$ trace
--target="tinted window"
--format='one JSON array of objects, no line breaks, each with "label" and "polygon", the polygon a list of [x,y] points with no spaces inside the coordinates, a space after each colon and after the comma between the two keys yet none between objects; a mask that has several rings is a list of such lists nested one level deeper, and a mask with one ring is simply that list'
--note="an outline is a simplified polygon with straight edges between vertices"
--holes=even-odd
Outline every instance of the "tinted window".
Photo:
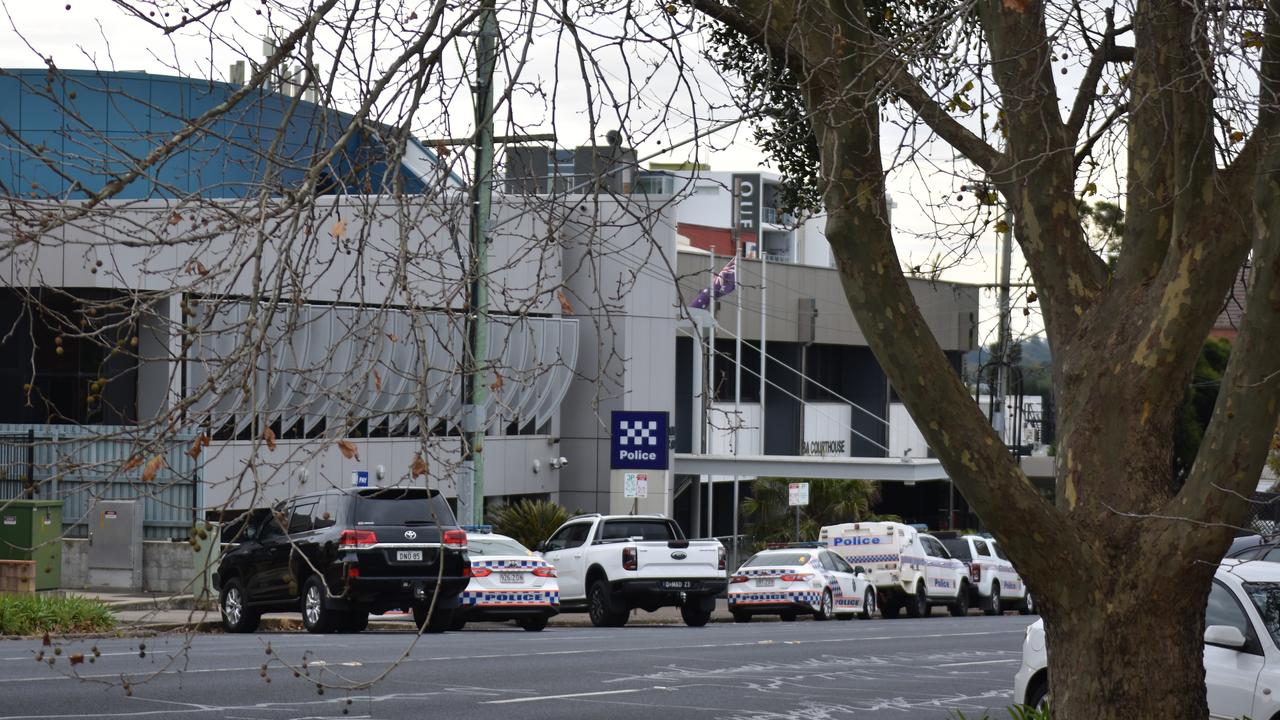
[{"label": "tinted window", "polygon": [[551,551],[560,550],[581,546],[587,538],[591,526],[591,522],[580,522],[568,525],[562,528],[549,539],[546,544],[546,549]]},{"label": "tinted window", "polygon": [[853,568],[844,558],[837,554],[833,553],[827,553],[827,556],[834,565],[834,569],[841,572],[850,573],[854,572]]},{"label": "tinted window", "polygon": [[1274,583],[1245,583],[1243,587],[1261,616],[1273,641],[1280,647],[1280,584]]},{"label": "tinted window", "polygon": [[330,527],[337,523],[340,509],[344,495],[331,493],[320,497],[312,515],[312,525],[314,529],[320,529]]},{"label": "tinted window", "polygon": [[318,504],[318,499],[313,497],[298,500],[293,503],[289,509],[288,532],[292,534],[313,530],[312,515]]},{"label": "tinted window", "polygon": [[1238,628],[1246,638],[1250,636],[1250,624],[1242,608],[1231,591],[1219,582],[1215,581],[1212,587],[1206,611],[1206,627],[1213,625],[1223,625]]},{"label": "tinted window", "polygon": [[355,495],[354,508],[354,525],[367,525],[457,525],[450,507],[438,491],[419,488],[390,488],[388,489],[364,490]]},{"label": "tinted window", "polygon": [[942,540],[943,544],[951,553],[955,557],[962,560],[968,561],[972,559],[968,543],[966,540],[954,539]]},{"label": "tinted window", "polygon": [[989,544],[994,551],[997,557],[1003,560],[1008,560],[1008,557],[1004,553],[998,543],[992,542]]},{"label": "tinted window", "polygon": [[473,556],[496,555],[530,555],[528,549],[512,539],[497,537],[473,537],[468,539],[468,553]]},{"label": "tinted window", "polygon": [[612,520],[606,521],[600,535],[600,540],[614,540],[638,537],[645,541],[664,541],[676,539],[680,539],[673,529],[673,524],[665,520],[653,519],[636,519],[634,520]]},{"label": "tinted window", "polygon": [[932,556],[942,558],[946,558],[950,557],[940,542],[934,538],[930,537],[922,538],[922,543],[927,553]]},{"label": "tinted window", "polygon": [[976,551],[979,556],[989,557],[993,556],[989,547],[985,541],[974,539],[973,543]]},{"label": "tinted window", "polygon": [[796,566],[808,564],[814,554],[807,552],[769,552],[757,554],[744,563],[744,567],[759,566]]}]

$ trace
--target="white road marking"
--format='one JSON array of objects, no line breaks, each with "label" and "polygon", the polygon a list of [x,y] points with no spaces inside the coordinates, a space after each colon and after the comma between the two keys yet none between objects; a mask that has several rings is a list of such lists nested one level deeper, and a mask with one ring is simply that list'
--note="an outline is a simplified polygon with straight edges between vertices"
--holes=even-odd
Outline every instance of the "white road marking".
[{"label": "white road marking", "polygon": [[529,697],[513,698],[501,700],[487,701],[480,704],[504,704],[528,702],[561,699],[568,699],[612,695],[627,694],[641,692],[650,688],[640,688],[636,689],[628,689],[590,692]]},{"label": "white road marking", "polygon": [[1017,657],[1012,659],[993,660],[950,663],[936,665],[935,667],[953,667],[979,665],[1005,663],[1021,662]]}]

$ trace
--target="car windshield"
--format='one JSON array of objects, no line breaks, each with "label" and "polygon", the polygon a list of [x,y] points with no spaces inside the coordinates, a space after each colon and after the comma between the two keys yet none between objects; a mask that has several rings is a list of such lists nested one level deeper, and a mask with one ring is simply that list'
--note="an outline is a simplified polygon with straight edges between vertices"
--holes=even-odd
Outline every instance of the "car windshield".
[{"label": "car windshield", "polygon": [[493,537],[469,537],[468,542],[468,553],[475,556],[514,555],[530,555],[529,550],[516,541],[507,538]]},{"label": "car windshield", "polygon": [[450,507],[438,491],[419,488],[391,488],[387,489],[363,490],[357,494],[355,505],[355,522],[357,526],[368,525],[455,525],[456,521]]},{"label": "car windshield", "polygon": [[645,541],[665,541],[681,539],[674,534],[671,523],[666,520],[655,519],[651,520],[606,520],[600,536],[601,540],[617,540],[638,537]]},{"label": "car windshield", "polygon": [[1244,583],[1243,587],[1261,616],[1274,643],[1280,648],[1280,583]]},{"label": "car windshield", "polygon": [[812,557],[812,553],[804,552],[772,552],[757,554],[748,560],[742,567],[761,566],[798,566],[807,564]]},{"label": "car windshield", "polygon": [[960,539],[948,539],[942,541],[943,544],[953,557],[961,560],[968,561],[972,560],[970,549],[968,541]]}]

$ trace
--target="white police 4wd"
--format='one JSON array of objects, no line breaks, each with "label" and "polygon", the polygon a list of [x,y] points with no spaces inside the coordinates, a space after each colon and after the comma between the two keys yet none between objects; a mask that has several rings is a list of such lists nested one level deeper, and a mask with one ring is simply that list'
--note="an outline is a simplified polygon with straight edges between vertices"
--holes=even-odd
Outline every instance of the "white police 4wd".
[{"label": "white police 4wd", "polygon": [[840,555],[823,548],[790,548],[765,550],[754,555],[743,564],[731,578],[728,593],[728,606],[736,622],[749,622],[754,615],[777,614],[784,620],[794,620],[798,613],[813,614],[816,620],[827,620],[835,617],[846,621],[856,615],[868,620],[875,611],[875,590],[860,569],[852,567]]},{"label": "white police 4wd", "polygon": [[821,527],[819,540],[854,566],[861,566],[878,592],[878,604],[882,616],[887,619],[897,618],[900,611],[905,610],[908,617],[924,617],[929,615],[933,606],[944,605],[956,616],[967,615],[970,604],[970,583],[966,566],[952,557],[937,539],[905,524],[893,522],[862,522]]},{"label": "white police 4wd", "polygon": [[1013,565],[999,548],[994,539],[978,535],[963,535],[953,538],[943,537],[939,538],[951,555],[966,564],[969,574],[971,593],[971,603],[978,605],[986,615],[998,615],[1007,610],[1016,609],[1023,614],[1030,614],[1032,609],[1026,587]]},{"label": "white police 4wd", "polygon": [[717,595],[727,587],[725,549],[718,540],[687,541],[676,522],[661,515],[588,515],[571,518],[537,548],[546,560],[554,564],[559,576],[561,611],[587,611],[593,624],[599,627],[619,627],[626,624],[630,610],[641,609],[652,612],[662,607],[678,606],[687,626],[704,626],[710,619]]}]

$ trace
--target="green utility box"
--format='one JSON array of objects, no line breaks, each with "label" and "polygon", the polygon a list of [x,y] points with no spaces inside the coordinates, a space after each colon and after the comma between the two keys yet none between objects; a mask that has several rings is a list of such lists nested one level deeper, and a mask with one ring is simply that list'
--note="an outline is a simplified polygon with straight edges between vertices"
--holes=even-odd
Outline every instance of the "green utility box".
[{"label": "green utility box", "polygon": [[0,500],[0,560],[35,560],[35,590],[57,589],[60,585],[62,550],[62,516],[63,502],[59,500]]}]

